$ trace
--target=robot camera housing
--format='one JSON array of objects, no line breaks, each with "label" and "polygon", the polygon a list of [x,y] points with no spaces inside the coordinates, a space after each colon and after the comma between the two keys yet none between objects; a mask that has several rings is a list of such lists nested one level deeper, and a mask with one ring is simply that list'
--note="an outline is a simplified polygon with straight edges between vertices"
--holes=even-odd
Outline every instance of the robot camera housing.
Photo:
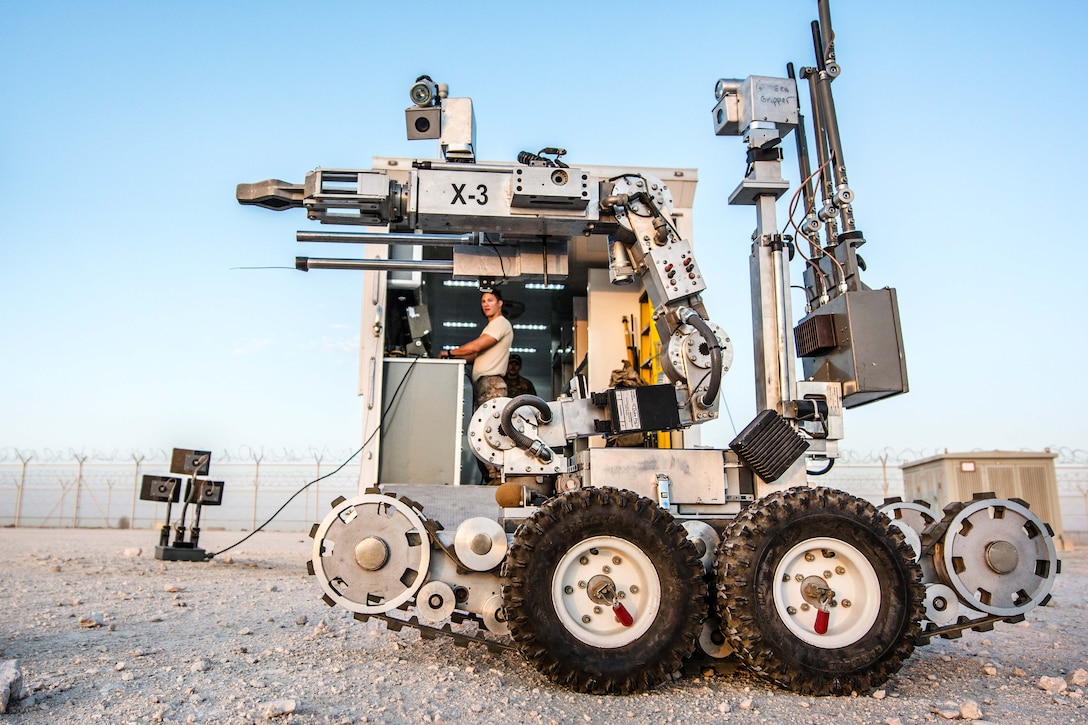
[{"label": "robot camera housing", "polygon": [[406,109],[406,128],[408,140],[441,139],[442,116],[441,100],[447,92],[446,86],[437,84],[428,76],[422,75],[416,79],[410,89],[409,96],[415,107]]},{"label": "robot camera housing", "polygon": [[441,138],[441,131],[442,109],[438,107],[412,107],[405,110],[407,140],[416,140],[431,139],[436,140]]},{"label": "robot camera housing", "polygon": [[420,76],[410,88],[410,98],[417,107],[428,107],[436,105],[439,97],[439,92],[438,85],[428,76]]}]

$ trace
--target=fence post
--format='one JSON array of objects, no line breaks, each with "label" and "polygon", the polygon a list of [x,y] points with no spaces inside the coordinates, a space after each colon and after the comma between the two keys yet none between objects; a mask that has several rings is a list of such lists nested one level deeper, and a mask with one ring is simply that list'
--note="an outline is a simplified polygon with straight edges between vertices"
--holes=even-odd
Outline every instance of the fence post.
[{"label": "fence post", "polygon": [[80,497],[82,480],[83,466],[88,457],[85,453],[82,457],[73,453],[73,457],[78,461],[77,479],[75,483],[75,504],[73,513],[72,528],[78,528],[79,513]]},{"label": "fence post", "polygon": [[136,453],[132,453],[131,456],[134,461],[134,470],[133,489],[130,516],[130,528],[135,528],[135,512],[137,499],[140,488],[139,472],[141,463],[145,456],[141,453],[138,457]]},{"label": "fence post", "polygon": [[885,500],[888,498],[889,486],[887,475],[887,464],[889,459],[889,455],[886,449],[884,450],[878,459],[881,461],[883,478],[883,495]]},{"label": "fence post", "polygon": [[255,463],[255,476],[253,484],[253,504],[252,521],[250,531],[256,531],[257,509],[258,497],[259,477],[260,463],[263,458],[263,453],[259,456],[251,451],[251,456]]},{"label": "fence post", "polygon": [[20,526],[21,508],[26,475],[26,469],[29,462],[34,456],[33,452],[26,457],[22,452],[16,451],[17,456],[21,463],[21,474],[19,486],[18,485],[14,517],[14,527],[18,528]]},{"label": "fence post", "polygon": [[320,499],[319,492],[320,484],[319,482],[321,465],[323,454],[314,453],[313,456],[315,460],[316,467],[316,471],[314,487],[315,501],[314,522],[320,522],[322,518],[320,514]]}]

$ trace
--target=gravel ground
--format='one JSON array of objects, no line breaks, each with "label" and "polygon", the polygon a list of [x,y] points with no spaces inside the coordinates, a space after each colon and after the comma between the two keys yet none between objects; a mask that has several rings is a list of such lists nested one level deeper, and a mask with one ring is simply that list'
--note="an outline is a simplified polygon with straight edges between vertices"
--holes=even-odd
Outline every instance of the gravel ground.
[{"label": "gravel ground", "polygon": [[[423,641],[415,630],[388,632],[380,622],[355,623],[347,610],[326,608],[304,566],[311,541],[302,534],[262,533],[211,563],[160,562],[152,557],[157,534],[151,531],[1,529],[0,534],[0,661],[19,659],[28,698],[12,702],[0,723],[418,723],[720,722],[809,724],[830,722],[900,724],[972,717],[995,723],[1082,723],[1088,721],[1087,684],[1088,650],[1088,553],[1066,552],[1051,606],[1030,611],[1025,622],[923,646],[880,691],[839,698],[803,697],[779,690],[740,669],[691,673],[649,693],[624,698],[580,695],[553,686],[515,653],[491,654],[481,647],[459,648],[450,641]],[[200,544],[213,552],[237,541],[238,533],[205,531]]]}]

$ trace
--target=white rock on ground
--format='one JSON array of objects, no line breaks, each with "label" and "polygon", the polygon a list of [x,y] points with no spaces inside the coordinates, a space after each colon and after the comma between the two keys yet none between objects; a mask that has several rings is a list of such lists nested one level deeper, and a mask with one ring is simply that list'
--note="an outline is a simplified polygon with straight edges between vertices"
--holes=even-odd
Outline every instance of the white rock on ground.
[{"label": "white rock on ground", "polygon": [[960,709],[958,704],[950,701],[938,706],[932,706],[930,709],[931,712],[938,715],[943,718],[948,719],[958,719],[960,716]]},{"label": "white rock on ground", "polygon": [[0,713],[5,713],[10,702],[20,699],[22,695],[23,681],[19,659],[0,662]]},{"label": "white rock on ground", "polygon": [[982,716],[981,710],[979,704],[973,700],[967,700],[959,704],[959,714],[962,719],[969,720],[979,720]]},{"label": "white rock on ground", "polygon": [[98,612],[92,612],[88,615],[80,616],[79,623],[81,627],[89,629],[101,627],[105,624],[104,618],[102,614]]},{"label": "white rock on ground", "polygon": [[1061,677],[1041,676],[1037,683],[1038,687],[1051,693],[1057,693],[1065,691],[1068,686],[1065,680]]},{"label": "white rock on ground", "polygon": [[267,718],[281,717],[293,713],[298,705],[294,699],[285,699],[263,704],[260,707],[262,715]]}]

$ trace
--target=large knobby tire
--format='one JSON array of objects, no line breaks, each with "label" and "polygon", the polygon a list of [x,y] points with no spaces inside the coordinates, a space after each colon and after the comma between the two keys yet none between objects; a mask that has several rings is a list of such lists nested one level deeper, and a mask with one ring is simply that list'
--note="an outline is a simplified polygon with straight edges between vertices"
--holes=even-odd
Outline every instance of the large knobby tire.
[{"label": "large knobby tire", "polygon": [[[792,691],[812,695],[839,695],[865,691],[884,683],[912,653],[924,614],[922,573],[901,531],[870,503],[846,493],[827,488],[798,487],[769,495],[749,506],[725,531],[715,565],[723,632],[742,661],[754,672]],[[821,587],[833,593],[834,604],[827,611],[820,630],[818,608],[808,600]]]},{"label": "large knobby tire", "polygon": [[[665,681],[694,650],[706,609],[704,569],[684,528],[654,502],[630,492],[607,488],[589,488],[553,497],[518,528],[502,568],[502,595],[511,635],[524,657],[553,682],[580,692],[599,694],[625,694],[649,689]],[[609,605],[593,600],[589,593],[603,582],[615,585],[616,599],[633,620],[625,625]]]}]

